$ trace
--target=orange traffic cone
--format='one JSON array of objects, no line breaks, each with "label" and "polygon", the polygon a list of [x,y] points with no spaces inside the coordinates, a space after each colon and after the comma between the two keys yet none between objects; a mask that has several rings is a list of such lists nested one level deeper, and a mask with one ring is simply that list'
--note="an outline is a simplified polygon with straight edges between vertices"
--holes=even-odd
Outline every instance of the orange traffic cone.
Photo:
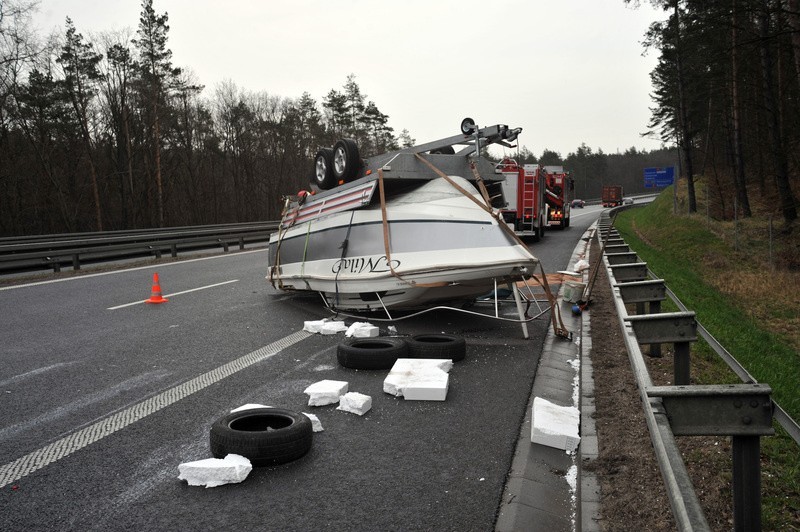
[{"label": "orange traffic cone", "polygon": [[166,298],[162,297],[161,287],[160,286],[158,274],[154,272],[153,279],[153,284],[151,293],[151,297],[144,303],[158,304],[163,303],[169,300]]}]

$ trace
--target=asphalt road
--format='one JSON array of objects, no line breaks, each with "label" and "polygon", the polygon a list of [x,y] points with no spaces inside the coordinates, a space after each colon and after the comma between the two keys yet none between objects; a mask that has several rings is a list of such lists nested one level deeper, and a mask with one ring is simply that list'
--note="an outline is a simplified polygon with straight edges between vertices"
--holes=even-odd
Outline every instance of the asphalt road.
[{"label": "asphalt road", "polygon": [[[524,340],[519,325],[444,311],[394,323],[399,333],[444,332],[465,336],[468,346],[467,358],[453,368],[446,402],[407,402],[381,392],[385,372],[347,370],[336,363],[336,345],[343,338],[300,333],[304,321],[328,316],[317,297],[288,297],[266,284],[266,251],[252,251],[0,289],[0,530],[492,530],[548,324],[546,318],[530,323],[530,339]],[[230,410],[249,402],[315,413],[326,430],[315,434],[311,451],[300,460],[280,466],[255,469],[243,483],[211,489],[192,487],[177,479],[179,463],[210,457],[208,435],[211,424]],[[565,268],[578,239],[599,214],[599,208],[574,209],[571,229],[550,232],[533,249],[549,273]],[[308,407],[304,388],[321,379],[347,380],[351,389],[372,396],[373,409],[363,417],[335,410],[335,406]],[[149,296],[154,271],[158,272],[168,304],[150,305],[138,303]]]}]

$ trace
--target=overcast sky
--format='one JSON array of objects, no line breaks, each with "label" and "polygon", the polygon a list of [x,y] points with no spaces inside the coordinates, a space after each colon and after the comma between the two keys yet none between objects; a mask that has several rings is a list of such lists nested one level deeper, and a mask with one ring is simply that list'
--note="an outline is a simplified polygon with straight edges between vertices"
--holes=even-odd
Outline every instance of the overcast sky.
[{"label": "overcast sky", "polygon": [[[210,98],[219,82],[229,79],[242,89],[295,98],[307,91],[319,104],[331,89],[341,90],[349,74],[354,74],[362,92],[387,116],[397,135],[404,128],[420,143],[457,134],[461,119],[470,116],[481,126],[501,123],[524,128],[519,142],[539,156],[546,147],[566,155],[582,144],[611,153],[633,146],[650,150],[661,146],[658,140],[641,138],[650,117],[650,72],[657,61],[657,51],[643,56],[642,40],[649,23],[665,17],[645,2],[638,9],[628,8],[622,0],[303,0],[153,0],[156,14],[169,13],[169,47],[173,52],[173,65],[192,71]],[[99,32],[137,28],[141,6],[140,0],[41,0],[36,22],[42,32],[63,31],[65,17],[70,16],[79,32],[88,37]]]}]

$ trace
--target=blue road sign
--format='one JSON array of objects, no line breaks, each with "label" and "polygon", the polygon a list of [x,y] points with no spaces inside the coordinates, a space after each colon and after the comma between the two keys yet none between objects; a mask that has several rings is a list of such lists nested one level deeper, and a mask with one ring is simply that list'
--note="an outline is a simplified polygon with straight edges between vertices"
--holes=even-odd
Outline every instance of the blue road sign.
[{"label": "blue road sign", "polygon": [[653,167],[644,169],[644,186],[648,188],[655,187],[666,187],[673,184],[674,180],[674,167]]}]

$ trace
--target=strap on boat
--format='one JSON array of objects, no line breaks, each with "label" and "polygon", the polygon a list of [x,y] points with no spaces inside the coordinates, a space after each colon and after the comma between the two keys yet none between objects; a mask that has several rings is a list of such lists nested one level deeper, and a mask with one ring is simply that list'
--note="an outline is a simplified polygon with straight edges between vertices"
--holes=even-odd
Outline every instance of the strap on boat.
[{"label": "strap on boat", "polygon": [[398,279],[410,285],[418,287],[440,287],[447,286],[448,282],[426,283],[421,283],[411,280],[404,279],[393,267],[390,251],[390,237],[386,207],[383,170],[379,168],[378,173],[378,181],[382,220],[384,243],[386,260],[391,274]]},{"label": "strap on boat", "polygon": [[523,247],[528,248],[520,238],[505,222],[500,214],[491,208],[491,204],[488,198],[488,193],[485,189],[483,181],[473,163],[472,164],[473,175],[476,176],[479,188],[483,187],[481,193],[486,203],[482,203],[475,198],[472,194],[459,185],[443,172],[426,159],[419,154],[415,153],[416,157],[425,164],[440,177],[444,179],[460,192],[480,207],[497,221],[501,229],[514,241]]},{"label": "strap on boat", "polygon": [[472,172],[475,180],[478,185],[478,188],[487,206],[491,209],[491,201],[489,197],[488,192],[486,188],[485,183],[478,171],[476,165],[474,161],[470,161],[469,165]]},{"label": "strap on boat", "polygon": [[[432,170],[496,219],[500,227],[515,241],[527,249],[527,247],[518,235],[506,224],[501,215],[492,209],[484,183],[477,170],[473,161],[470,165],[474,176],[483,197],[486,203],[482,204],[471,194],[452,180],[443,172],[437,168],[429,161],[418,154],[415,154],[417,158],[428,166]],[[545,292],[547,298],[551,309],[551,316],[554,332],[558,336],[567,338],[571,335],[564,326],[563,321],[557,301],[550,288],[541,262],[539,262],[542,274],[542,280],[539,280],[535,275],[531,275],[542,287]]]},{"label": "strap on boat", "polygon": [[[276,254],[275,255],[275,263],[271,268],[269,274],[269,283],[275,288],[276,275],[280,267],[280,258],[281,244],[286,231],[290,227],[294,224],[297,218],[297,212],[299,212],[299,208],[298,208],[290,225],[284,228],[282,223],[279,224],[278,233]],[[286,197],[283,209],[282,208],[281,219],[286,215],[290,202],[289,197]],[[283,284],[281,279],[278,275],[277,279],[278,283],[278,288],[283,288]]]},{"label": "strap on boat", "polygon": [[554,333],[559,337],[570,338],[571,334],[564,325],[562,316],[557,301],[550,288],[543,266],[540,261],[541,277],[541,281],[535,274],[531,277],[542,286],[549,303],[551,310],[551,319]]}]

